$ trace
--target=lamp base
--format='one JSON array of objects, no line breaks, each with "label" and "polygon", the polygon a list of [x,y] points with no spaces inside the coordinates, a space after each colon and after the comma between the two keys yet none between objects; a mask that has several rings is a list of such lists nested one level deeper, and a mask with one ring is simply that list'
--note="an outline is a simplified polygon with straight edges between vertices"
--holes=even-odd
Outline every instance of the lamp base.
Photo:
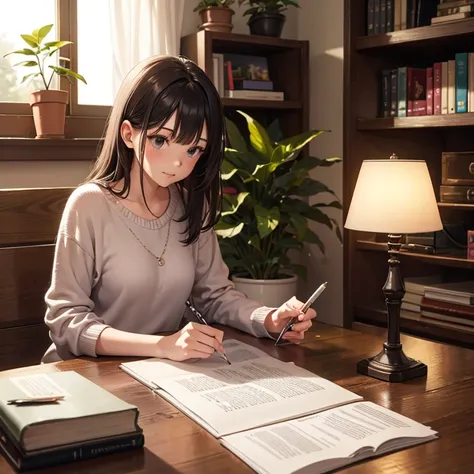
[{"label": "lamp base", "polygon": [[380,353],[373,357],[362,360],[357,364],[357,372],[381,380],[391,382],[402,382],[427,375],[427,366],[423,363],[408,357],[403,351],[401,344],[390,345],[385,342],[383,349]]}]

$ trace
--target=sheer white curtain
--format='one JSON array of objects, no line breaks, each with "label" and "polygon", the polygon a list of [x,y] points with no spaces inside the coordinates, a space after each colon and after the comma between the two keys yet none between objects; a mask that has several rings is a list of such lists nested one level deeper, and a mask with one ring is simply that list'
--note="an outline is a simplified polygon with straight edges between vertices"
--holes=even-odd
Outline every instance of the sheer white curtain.
[{"label": "sheer white curtain", "polygon": [[179,55],[180,42],[185,0],[109,0],[112,43],[112,59],[113,95],[115,96],[121,83],[129,71],[139,62],[151,56],[162,54]]}]

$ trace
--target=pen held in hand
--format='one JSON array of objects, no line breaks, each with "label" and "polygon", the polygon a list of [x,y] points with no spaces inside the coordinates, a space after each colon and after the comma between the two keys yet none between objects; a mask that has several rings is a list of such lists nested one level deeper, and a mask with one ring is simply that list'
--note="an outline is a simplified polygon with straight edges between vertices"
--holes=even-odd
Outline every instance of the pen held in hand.
[{"label": "pen held in hand", "polygon": [[[191,304],[189,300],[188,301],[187,299],[186,304],[199,321],[202,324],[208,326],[207,322],[198,310]],[[225,360],[230,366],[232,364],[231,363],[228,359],[225,353],[222,352],[216,349],[215,350],[219,356]]]},{"label": "pen held in hand", "polygon": [[[322,293],[327,287],[327,282],[325,282],[310,296],[301,309],[301,313],[306,313],[311,306],[314,302]],[[276,346],[280,341],[286,332],[292,329],[292,327],[298,322],[296,317],[290,319],[290,320],[285,326],[280,333],[275,343]]]}]

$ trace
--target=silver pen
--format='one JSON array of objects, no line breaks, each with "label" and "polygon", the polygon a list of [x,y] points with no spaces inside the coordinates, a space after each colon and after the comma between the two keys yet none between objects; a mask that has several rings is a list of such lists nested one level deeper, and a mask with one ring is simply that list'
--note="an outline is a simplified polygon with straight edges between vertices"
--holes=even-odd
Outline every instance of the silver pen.
[{"label": "silver pen", "polygon": [[[187,299],[186,304],[199,321],[200,323],[204,325],[209,326],[207,322],[198,310],[191,304],[189,300],[188,301]],[[228,359],[226,355],[222,352],[216,349],[215,350],[218,355],[222,358],[230,365],[231,363]]]},{"label": "silver pen", "polygon": [[[310,307],[314,302],[322,293],[327,287],[327,282],[324,282],[308,299],[301,309],[301,313],[306,313]],[[293,317],[285,326],[280,333],[275,343],[276,346],[280,341],[284,334],[293,327],[293,325],[297,322],[297,318]]]}]

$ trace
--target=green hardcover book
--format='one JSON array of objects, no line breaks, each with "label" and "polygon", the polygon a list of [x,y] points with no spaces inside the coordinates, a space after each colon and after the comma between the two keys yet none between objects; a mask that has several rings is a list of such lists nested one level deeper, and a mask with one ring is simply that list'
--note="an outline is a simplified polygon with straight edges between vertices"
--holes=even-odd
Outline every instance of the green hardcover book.
[{"label": "green hardcover book", "polygon": [[[20,452],[26,455],[64,446],[90,442],[94,440],[142,432],[138,424],[138,411],[137,407],[125,402],[74,371],[27,375],[15,377],[0,378],[0,425],[3,431]],[[61,395],[65,398],[53,403],[37,404],[10,404],[9,401],[41,396],[54,396]]]}]

